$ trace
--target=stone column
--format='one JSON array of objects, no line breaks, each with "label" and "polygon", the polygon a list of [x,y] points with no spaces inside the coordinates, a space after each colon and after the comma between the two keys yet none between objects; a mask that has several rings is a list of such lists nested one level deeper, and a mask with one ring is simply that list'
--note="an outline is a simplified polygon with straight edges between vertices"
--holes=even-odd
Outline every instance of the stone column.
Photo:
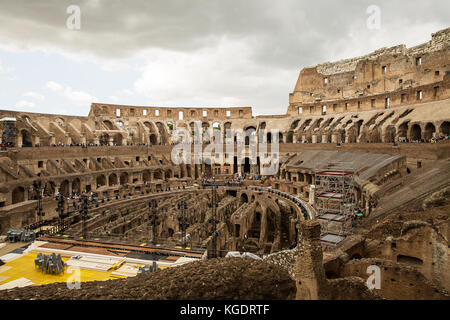
[{"label": "stone column", "polygon": [[309,196],[309,204],[314,205],[315,201],[315,185],[310,185]]},{"label": "stone column", "polygon": [[299,225],[298,253],[296,261],[296,270],[295,277],[297,290],[296,297],[297,300],[312,300],[327,299],[327,289],[328,285],[323,264],[323,254],[320,239],[321,230],[320,223],[316,220],[306,220],[300,222]]},{"label": "stone column", "polygon": [[334,143],[338,143],[338,139],[337,134],[332,134],[331,138],[331,142]]},{"label": "stone column", "polygon": [[35,136],[34,138],[34,142],[33,147],[40,144],[40,137],[39,136]]},{"label": "stone column", "polygon": [[317,143],[317,135],[313,134],[315,135],[312,135],[312,143]]},{"label": "stone column", "polygon": [[17,136],[17,145],[18,147],[22,147],[23,142],[23,138],[21,133],[20,132]]}]

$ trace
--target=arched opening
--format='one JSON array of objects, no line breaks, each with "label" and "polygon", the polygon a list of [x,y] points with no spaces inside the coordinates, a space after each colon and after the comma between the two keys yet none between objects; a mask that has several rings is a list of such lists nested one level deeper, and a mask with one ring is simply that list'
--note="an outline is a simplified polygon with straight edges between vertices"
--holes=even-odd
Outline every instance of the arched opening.
[{"label": "arched opening", "polygon": [[394,126],[388,126],[385,131],[384,138],[384,142],[388,143],[392,142],[392,144],[395,140],[396,133],[395,128]]},{"label": "arched opening", "polygon": [[115,129],[112,123],[108,120],[104,120],[103,122],[107,128],[109,130],[113,130]]},{"label": "arched opening", "polygon": [[267,213],[266,228],[267,228],[266,231],[267,241],[273,243],[275,239],[276,229],[276,215],[268,209]]},{"label": "arched opening", "polygon": [[249,127],[245,129],[245,145],[250,145],[250,143],[256,143],[256,128],[254,127]]},{"label": "arched opening", "polygon": [[118,184],[118,179],[116,174],[114,173],[109,176],[109,181],[108,185],[110,186],[114,186]]},{"label": "arched opening", "polygon": [[248,203],[248,197],[246,193],[242,193],[240,199],[240,204],[242,205],[244,203]]},{"label": "arched opening", "polygon": [[98,177],[97,175],[96,182],[97,188],[99,188],[106,185],[106,180],[104,175],[99,175]]},{"label": "arched opening", "polygon": [[293,139],[294,133],[295,132],[291,131],[289,133],[288,131],[287,138],[286,142],[289,143],[293,143]]},{"label": "arched opening", "polygon": [[397,134],[399,138],[406,139],[407,137],[408,126],[408,122],[404,122],[406,123],[403,123],[399,126]]},{"label": "arched opening", "polygon": [[118,145],[118,146],[122,145],[122,139],[123,141],[122,135],[118,133],[119,134],[114,135],[113,142],[114,145]]},{"label": "arched opening", "polygon": [[269,131],[269,133],[267,133],[267,143],[270,144],[272,143],[272,135]]},{"label": "arched opening", "polygon": [[410,140],[415,141],[420,141],[421,139],[421,129],[420,125],[416,124],[414,124],[411,128],[410,136]]},{"label": "arched opening", "polygon": [[32,139],[30,133],[26,130],[21,130],[22,142],[22,147],[32,147]]},{"label": "arched opening", "polygon": [[12,204],[17,204],[15,203],[23,202],[25,199],[25,191],[23,187],[19,186],[20,187],[16,187],[12,192]]},{"label": "arched opening", "polygon": [[68,180],[64,180],[60,185],[59,192],[65,197],[69,197],[69,182]]},{"label": "arched opening", "polygon": [[356,253],[351,256],[351,260],[355,259],[358,260],[362,259],[362,256],[358,253]]},{"label": "arched opening", "polygon": [[162,180],[163,178],[163,172],[159,170],[157,171],[155,171],[154,174],[154,179],[158,180]]},{"label": "arched opening", "polygon": [[300,120],[296,120],[291,124],[290,128],[291,130],[295,130],[295,129],[298,125]]},{"label": "arched opening", "polygon": [[129,182],[129,178],[128,173],[124,172],[120,175],[120,184],[123,185],[128,183]]},{"label": "arched opening", "polygon": [[55,183],[52,181],[50,181],[46,183],[44,191],[46,196],[54,196],[56,188],[55,187]]},{"label": "arched opening", "polygon": [[145,170],[143,173],[143,181],[146,182],[150,182],[151,180],[151,174],[149,170]]},{"label": "arched opening", "polygon": [[427,140],[431,140],[429,139],[433,138],[433,134],[434,134],[436,130],[435,126],[431,123],[427,123],[426,127],[425,128],[424,135],[424,139]]},{"label": "arched opening", "polygon": [[283,143],[283,134],[280,132],[278,136],[279,138],[279,143]]},{"label": "arched opening", "polygon": [[347,143],[356,143],[357,137],[357,135],[356,128],[353,126],[346,130],[347,139]]},{"label": "arched opening", "polygon": [[256,210],[252,220],[250,229],[248,231],[248,237],[251,238],[255,238],[259,239],[260,235],[261,227],[261,220],[262,214],[261,209],[259,206]]},{"label": "arched opening", "polygon": [[155,145],[157,144],[157,138],[156,134],[151,134],[149,140],[150,138],[150,144]]},{"label": "arched opening", "polygon": [[172,170],[168,169],[170,170],[165,171],[165,180],[167,180],[171,178],[172,176]]},{"label": "arched opening", "polygon": [[100,136],[99,141],[100,145],[109,145],[109,135],[105,133]]},{"label": "arched opening", "polygon": [[81,185],[80,180],[81,179],[77,178],[76,179],[72,181],[72,193],[75,194],[80,194],[81,192]]},{"label": "arched opening", "polygon": [[156,125],[158,129],[161,139],[161,143],[166,144],[168,143],[168,135],[166,127],[163,123],[159,122],[157,122]]},{"label": "arched opening", "polygon": [[441,124],[440,129],[441,133],[445,136],[449,136],[450,134],[450,122],[446,121]]}]

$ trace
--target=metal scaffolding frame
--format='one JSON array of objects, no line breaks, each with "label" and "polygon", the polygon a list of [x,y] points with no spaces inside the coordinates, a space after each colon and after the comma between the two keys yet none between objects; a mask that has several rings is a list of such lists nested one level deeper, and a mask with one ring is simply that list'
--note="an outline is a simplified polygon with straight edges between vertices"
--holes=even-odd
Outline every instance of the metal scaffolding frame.
[{"label": "metal scaffolding frame", "polygon": [[333,162],[324,167],[314,171],[315,179],[315,207],[318,214],[316,218],[320,221],[322,233],[321,236],[321,242],[325,247],[338,245],[345,237],[351,233],[352,220],[355,204],[355,185],[354,176],[355,172],[350,163],[344,162]]}]

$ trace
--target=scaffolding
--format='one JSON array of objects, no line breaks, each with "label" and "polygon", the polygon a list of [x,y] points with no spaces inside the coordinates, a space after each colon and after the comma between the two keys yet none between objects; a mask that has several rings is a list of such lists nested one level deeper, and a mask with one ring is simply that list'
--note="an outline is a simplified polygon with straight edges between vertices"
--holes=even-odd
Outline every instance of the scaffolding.
[{"label": "scaffolding", "polygon": [[354,176],[355,170],[351,168],[349,163],[341,162],[328,163],[326,167],[315,170],[315,207],[317,211],[317,218],[321,225],[321,242],[324,247],[335,247],[351,233],[352,221],[355,205],[355,187]]}]

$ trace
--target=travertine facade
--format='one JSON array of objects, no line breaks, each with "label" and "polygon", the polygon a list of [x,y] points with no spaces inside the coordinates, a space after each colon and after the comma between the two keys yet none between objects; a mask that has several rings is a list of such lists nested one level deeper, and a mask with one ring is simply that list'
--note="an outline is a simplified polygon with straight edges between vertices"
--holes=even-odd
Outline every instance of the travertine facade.
[{"label": "travertine facade", "polygon": [[[211,250],[211,192],[197,187],[204,177],[215,176],[216,182],[223,183],[236,175],[249,174],[252,179],[245,179],[239,186],[219,187],[217,199],[217,249],[222,256],[229,250],[268,254],[294,247],[302,240],[301,231],[310,234],[302,245],[310,249],[302,251],[297,274],[298,298],[316,299],[340,296],[335,289],[344,284],[349,289],[363,285],[360,280],[326,281],[318,237],[320,231],[314,222],[302,223],[315,217],[314,201],[315,170],[335,161],[350,163],[355,175],[354,199],[372,220],[404,208],[449,185],[450,178],[449,166],[450,144],[446,140],[450,134],[450,57],[449,44],[450,28],[433,34],[430,42],[407,50],[404,45],[378,50],[366,56],[302,69],[285,115],[253,116],[251,107],[193,108],[131,106],[93,103],[87,116],[54,115],[0,110],[2,141],[7,147],[0,151],[0,234],[5,234],[10,227],[25,227],[37,221],[34,181],[40,180],[44,187],[43,209],[47,218],[57,217],[55,195],[59,192],[65,197],[84,192],[95,192],[102,205],[92,209],[85,230],[98,237],[114,237],[146,241],[153,232],[148,212],[153,199],[158,205],[155,214],[161,219],[153,234],[171,244],[181,240],[178,203],[186,200],[190,205],[187,213],[189,242]],[[236,155],[216,154],[212,164],[176,164],[171,157],[172,146],[180,141],[172,138],[173,130],[183,128],[190,135],[196,123],[202,128],[204,144],[210,145],[218,137],[236,145],[235,137],[226,136],[227,129],[240,130],[256,137],[264,145],[272,147],[279,137],[279,170],[263,181],[259,180],[263,167],[260,154],[256,164],[249,161],[249,140],[244,141],[244,163],[238,163]],[[430,261],[445,265],[447,257],[448,226],[444,223],[438,227],[428,225],[419,230],[434,231],[425,238],[410,234],[394,240],[398,247],[393,251],[391,242],[357,254],[395,260],[401,250],[406,263],[413,261],[409,246],[413,244],[419,247],[422,265],[406,277],[407,281],[418,272],[448,290],[448,276],[430,265]],[[342,275],[362,274],[366,264],[354,262],[343,268]],[[81,222],[75,221],[66,231],[71,235],[78,235],[82,230]],[[425,290],[431,297],[433,286]],[[401,143],[430,141],[439,143]],[[299,222],[304,228],[297,230]],[[392,292],[402,291],[396,287]]]}]

